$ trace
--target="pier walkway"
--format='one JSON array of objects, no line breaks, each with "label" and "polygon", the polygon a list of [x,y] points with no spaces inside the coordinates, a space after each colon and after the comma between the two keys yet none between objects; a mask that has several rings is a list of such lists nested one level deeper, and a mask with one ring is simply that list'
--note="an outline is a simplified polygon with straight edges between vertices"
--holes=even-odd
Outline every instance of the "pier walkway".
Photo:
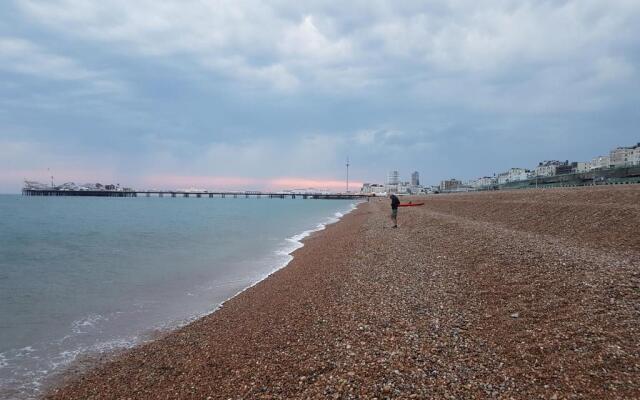
[{"label": "pier walkway", "polygon": [[45,189],[22,189],[22,195],[27,196],[74,196],[97,197],[180,197],[188,198],[193,197],[200,198],[204,197],[213,198],[278,198],[282,199],[289,198],[339,200],[360,199],[364,199],[369,196],[360,194],[335,194],[313,193],[266,192],[256,191],[229,192],[189,191],[181,191],[171,190],[167,191],[153,190],[131,191],[86,190],[67,190]]}]

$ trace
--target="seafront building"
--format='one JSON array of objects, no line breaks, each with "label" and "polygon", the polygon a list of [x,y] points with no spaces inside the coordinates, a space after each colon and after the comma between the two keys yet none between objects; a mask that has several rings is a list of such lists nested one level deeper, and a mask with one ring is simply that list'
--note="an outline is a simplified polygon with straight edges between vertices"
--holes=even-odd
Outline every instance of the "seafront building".
[{"label": "seafront building", "polygon": [[497,179],[494,177],[490,177],[487,176],[479,178],[470,181],[468,184],[471,187],[475,189],[481,189],[493,186],[497,183]]},{"label": "seafront building", "polygon": [[397,170],[393,170],[395,171],[391,171],[387,174],[386,187],[386,191],[390,193],[399,193],[398,186],[400,182],[399,173]]},{"label": "seafront building", "polygon": [[631,156],[630,161],[633,166],[639,166],[640,164],[640,142],[639,144],[635,146],[633,153]]},{"label": "seafront building", "polygon": [[527,180],[529,176],[529,170],[522,168],[511,168],[508,172],[508,182],[515,182],[520,181]]},{"label": "seafront building", "polygon": [[463,187],[463,186],[462,182],[454,178],[450,179],[441,181],[440,186],[439,184],[440,191],[455,191]]},{"label": "seafront building", "polygon": [[429,192],[429,190],[420,185],[419,176],[419,172],[415,171],[411,174],[410,181],[402,181],[398,170],[392,170],[387,175],[385,184],[371,183],[364,183],[359,193],[365,194],[386,195],[387,193],[404,194],[420,194]]},{"label": "seafront building", "polygon": [[[565,175],[590,173],[595,171],[604,172],[618,168],[628,168],[640,166],[640,142],[635,145],[618,147],[610,151],[608,155],[599,156],[585,162],[577,161],[571,162],[567,161],[547,160],[541,162],[532,170],[521,168],[512,168],[506,171],[490,176],[486,176],[468,181],[465,185],[475,190],[484,190],[493,188],[497,185],[511,185],[526,181]],[[449,181],[442,181],[438,187],[440,191],[460,190],[460,188],[454,189],[456,183]],[[606,179],[601,176],[599,179]]]},{"label": "seafront building", "polygon": [[414,171],[411,175],[411,185],[412,187],[416,187],[420,185],[419,173],[418,171]]},{"label": "seafront building", "polygon": [[576,172],[578,163],[576,162],[569,163],[568,160],[557,167],[556,171],[556,175],[560,175],[569,174]]},{"label": "seafront building", "polygon": [[590,169],[590,163],[588,162],[577,162],[576,165],[576,172],[579,173],[588,172]]},{"label": "seafront building", "polygon": [[523,168],[510,168],[509,170],[498,174],[496,178],[485,177],[469,182],[470,186],[479,188],[483,187],[490,186],[497,183],[497,184],[501,185],[513,182],[523,181],[529,179],[531,175],[531,171]]},{"label": "seafront building", "polygon": [[386,195],[386,190],[385,185],[372,183],[363,183],[363,185],[360,191],[363,194],[365,194]]},{"label": "seafront building", "polygon": [[399,174],[400,173],[396,170],[392,171],[390,171],[387,176],[387,185],[398,185],[400,181]]},{"label": "seafront building", "polygon": [[502,172],[497,175],[497,182],[499,185],[503,185],[507,183],[508,183],[508,172]]},{"label": "seafront building", "polygon": [[[640,167],[640,142],[632,146],[621,146],[611,150],[608,155],[598,156],[589,161],[572,161],[546,160],[541,162],[532,170],[516,167],[492,176],[484,176],[464,182],[457,179],[442,180],[439,185],[429,187],[421,184],[418,170],[411,173],[409,182],[401,181],[399,172],[395,170],[388,172],[385,185],[365,183],[360,191],[364,194],[383,193],[412,194],[495,189],[499,186],[506,186],[512,188],[528,186],[527,181],[549,185],[549,179],[555,176],[559,177],[553,184],[571,185],[579,184],[585,180],[599,184],[608,180],[618,183],[628,182],[638,176],[637,167]],[[636,171],[619,171],[620,168],[636,168]],[[575,177],[573,174],[591,174],[588,176]],[[597,178],[593,174],[597,173]]]},{"label": "seafront building", "polygon": [[397,186],[397,193],[400,194],[409,194],[410,192],[410,183],[408,182],[399,182]]},{"label": "seafront building", "polygon": [[636,144],[636,145],[628,147],[619,147],[611,151],[609,156],[610,160],[610,167],[613,168],[625,167],[629,166],[640,165],[640,143]]},{"label": "seafront building", "polygon": [[547,161],[540,162],[538,166],[535,169],[535,176],[543,177],[546,176],[551,176],[556,175],[558,167],[565,163],[555,160]]},{"label": "seafront building", "polygon": [[596,170],[609,168],[610,164],[610,158],[607,154],[607,156],[600,156],[596,157],[591,161],[590,166],[590,170]]}]

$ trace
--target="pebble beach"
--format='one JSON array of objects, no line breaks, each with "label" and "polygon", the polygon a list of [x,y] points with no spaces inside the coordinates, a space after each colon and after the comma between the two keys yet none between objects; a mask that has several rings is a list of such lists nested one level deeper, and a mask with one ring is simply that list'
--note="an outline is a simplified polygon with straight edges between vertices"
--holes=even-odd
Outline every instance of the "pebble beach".
[{"label": "pebble beach", "polygon": [[399,209],[399,229],[391,229],[389,199],[376,199],[363,203],[337,223],[304,239],[304,246],[293,253],[294,259],[284,268],[230,300],[217,311],[182,328],[120,354],[108,356],[89,369],[75,366],[45,397],[49,399],[353,399],[485,399],[640,398],[640,185],[448,194],[420,198],[426,205]]}]

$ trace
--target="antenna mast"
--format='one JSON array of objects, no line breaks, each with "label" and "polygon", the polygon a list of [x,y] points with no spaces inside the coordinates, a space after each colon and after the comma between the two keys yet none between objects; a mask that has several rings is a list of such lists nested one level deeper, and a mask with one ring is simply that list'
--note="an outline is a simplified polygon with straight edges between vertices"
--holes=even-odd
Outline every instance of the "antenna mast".
[{"label": "antenna mast", "polygon": [[349,157],[347,157],[346,164],[346,192],[349,193],[349,168],[350,164]]}]

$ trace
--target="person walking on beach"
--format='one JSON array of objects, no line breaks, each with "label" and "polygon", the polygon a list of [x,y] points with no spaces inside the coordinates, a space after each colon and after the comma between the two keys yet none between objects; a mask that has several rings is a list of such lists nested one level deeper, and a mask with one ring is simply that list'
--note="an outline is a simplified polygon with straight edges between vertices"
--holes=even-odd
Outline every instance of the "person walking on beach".
[{"label": "person walking on beach", "polygon": [[393,228],[397,228],[397,219],[398,207],[400,203],[400,202],[399,198],[394,194],[390,194],[391,203],[391,207],[392,211],[391,216],[392,222],[395,224],[391,227]]}]

